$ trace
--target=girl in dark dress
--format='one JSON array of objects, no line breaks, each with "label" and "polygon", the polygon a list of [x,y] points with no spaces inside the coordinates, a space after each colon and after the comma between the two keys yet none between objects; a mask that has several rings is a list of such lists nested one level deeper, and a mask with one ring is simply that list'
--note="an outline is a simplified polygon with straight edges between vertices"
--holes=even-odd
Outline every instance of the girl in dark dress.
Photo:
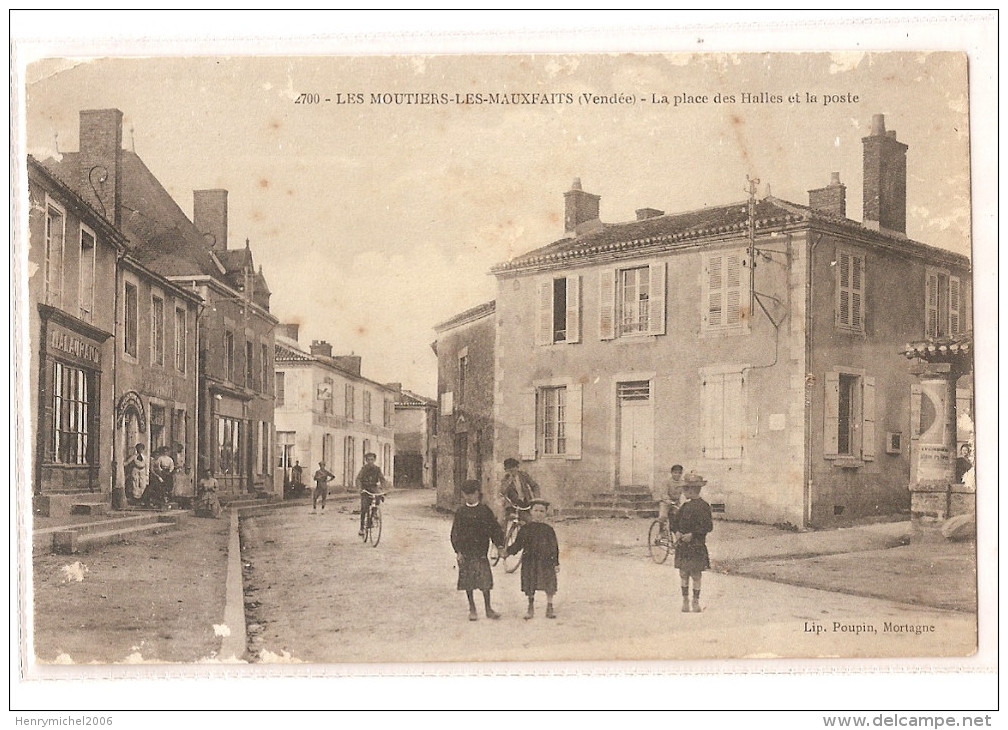
[{"label": "girl in dark dress", "polygon": [[554,529],[544,521],[549,504],[546,500],[534,499],[531,503],[529,522],[521,528],[514,543],[507,551],[508,555],[523,551],[521,570],[521,588],[528,598],[528,609],[524,619],[532,619],[534,615],[534,594],[538,589],[547,593],[546,617],[552,619],[556,617],[551,601],[557,589],[557,574],[560,570],[557,538]]},{"label": "girl in dark dress", "polygon": [[[701,587],[702,571],[710,568],[709,556],[705,540],[706,536],[713,528],[711,509],[709,504],[699,496],[701,487],[707,483],[698,475],[690,473],[685,477],[683,491],[687,501],[680,509],[676,516],[674,525],[676,542],[674,566],[680,570],[683,612],[698,612],[702,610],[699,601]],[[689,598],[689,585],[691,577],[693,581],[692,608]]]},{"label": "girl in dark dress", "polygon": [[493,585],[493,578],[487,555],[490,541],[500,548],[504,541],[504,534],[495,516],[488,506],[482,503],[479,482],[475,480],[468,480],[461,486],[465,503],[456,511],[451,532],[451,542],[456,554],[459,571],[457,589],[466,591],[469,607],[469,621],[476,621],[478,617],[473,592],[478,588],[483,594],[486,616],[491,619],[499,619],[501,615],[491,608],[490,591]]}]

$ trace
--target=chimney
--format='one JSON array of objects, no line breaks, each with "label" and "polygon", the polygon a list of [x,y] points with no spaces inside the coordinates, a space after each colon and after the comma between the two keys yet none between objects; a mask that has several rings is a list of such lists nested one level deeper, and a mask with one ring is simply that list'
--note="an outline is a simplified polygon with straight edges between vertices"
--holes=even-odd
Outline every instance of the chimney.
[{"label": "chimney", "polygon": [[846,186],[840,183],[840,172],[831,172],[831,183],[825,187],[808,191],[810,208],[846,219]]},{"label": "chimney", "polygon": [[280,334],[285,337],[296,342],[298,341],[299,331],[299,324],[290,323],[280,324]]},{"label": "chimney", "polygon": [[565,233],[571,235],[579,235],[586,229],[595,227],[584,225],[588,223],[599,223],[599,206],[600,196],[582,191],[580,178],[575,178],[569,191],[564,194],[565,200]]},{"label": "chimney", "polygon": [[330,343],[324,340],[313,340],[310,347],[310,352],[312,356],[317,356],[332,357],[332,347]]},{"label": "chimney", "polygon": [[228,229],[227,214],[227,201],[228,191],[221,189],[197,190],[193,192],[193,222],[203,236],[206,247],[215,250],[226,250]]},{"label": "chimney", "polygon": [[117,228],[120,224],[121,174],[122,113],[117,109],[80,110],[80,138],[79,142],[81,183],[78,187],[84,198],[97,207]]},{"label": "chimney", "polygon": [[652,208],[642,208],[636,210],[636,220],[641,221],[665,215],[664,211]]},{"label": "chimney", "polygon": [[895,131],[886,132],[883,114],[876,114],[872,117],[871,134],[863,139],[863,222],[867,227],[906,234],[906,154],[908,146],[897,141]]}]

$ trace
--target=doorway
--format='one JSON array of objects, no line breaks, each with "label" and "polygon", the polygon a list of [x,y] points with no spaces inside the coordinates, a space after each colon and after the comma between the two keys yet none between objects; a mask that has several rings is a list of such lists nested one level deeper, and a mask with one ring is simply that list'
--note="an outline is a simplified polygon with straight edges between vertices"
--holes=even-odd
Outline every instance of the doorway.
[{"label": "doorway", "polygon": [[617,384],[617,412],[618,464],[617,485],[622,486],[650,486],[653,476],[654,419],[650,381],[632,381]]}]

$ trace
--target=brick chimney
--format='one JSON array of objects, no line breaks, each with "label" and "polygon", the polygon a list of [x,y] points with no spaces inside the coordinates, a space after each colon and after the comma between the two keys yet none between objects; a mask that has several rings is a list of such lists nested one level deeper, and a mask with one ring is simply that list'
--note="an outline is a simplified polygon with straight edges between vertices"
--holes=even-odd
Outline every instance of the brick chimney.
[{"label": "brick chimney", "polygon": [[[575,178],[569,191],[564,193],[565,201],[565,233],[569,235],[579,235],[587,230],[593,230],[599,225],[599,206],[600,196],[588,193],[582,190],[580,178]],[[593,223],[597,225],[585,225]]]},{"label": "brick chimney", "polygon": [[808,191],[809,199],[809,207],[815,210],[846,218],[846,186],[840,182],[840,172],[831,172],[831,183],[825,187]]},{"label": "brick chimney", "polygon": [[84,198],[104,212],[105,217],[118,227],[121,222],[120,208],[121,186],[122,112],[117,109],[80,110],[79,117],[80,121],[79,142],[81,183],[78,188]]},{"label": "brick chimney", "polygon": [[332,357],[332,347],[330,343],[324,340],[313,340],[310,347],[310,352],[312,356],[317,356]]},{"label": "brick chimney", "polygon": [[299,331],[299,324],[291,323],[286,323],[279,325],[279,334],[296,342],[298,341]]},{"label": "brick chimney", "polygon": [[653,208],[645,207],[647,208],[636,209],[636,221],[640,221],[662,216],[666,213],[664,211]]},{"label": "brick chimney", "polygon": [[228,222],[228,205],[227,201],[228,191],[221,189],[211,189],[193,191],[193,221],[198,230],[203,234],[206,247],[215,250],[227,250]]},{"label": "brick chimney", "polygon": [[906,154],[908,146],[897,141],[895,131],[886,131],[883,113],[872,116],[871,134],[863,139],[863,222],[868,227],[906,234]]}]

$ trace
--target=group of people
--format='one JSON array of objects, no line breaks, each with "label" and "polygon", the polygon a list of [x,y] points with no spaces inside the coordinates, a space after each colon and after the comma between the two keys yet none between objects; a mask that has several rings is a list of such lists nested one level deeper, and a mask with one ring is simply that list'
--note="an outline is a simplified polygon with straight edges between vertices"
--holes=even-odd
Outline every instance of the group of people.
[{"label": "group of people", "polygon": [[[190,467],[182,462],[183,447],[177,443],[173,447],[161,446],[154,451],[148,468],[144,444],[137,443],[132,454],[128,456],[124,464],[127,486],[127,503],[157,509],[166,509],[176,495],[191,490],[191,480]],[[190,486],[189,490],[184,489],[186,485]]]},{"label": "group of people", "polygon": [[[355,485],[361,492],[359,537],[364,535],[365,521],[374,500],[383,501],[383,495],[379,490],[379,485],[383,490],[388,487],[388,483],[380,468],[376,464],[377,457],[375,453],[369,452],[364,455],[365,463],[356,476]],[[324,515],[329,488],[329,482],[336,478],[334,474],[327,469],[325,461],[320,461],[317,469],[313,476],[315,487],[313,493],[313,506],[312,513],[317,515],[319,504],[321,504],[321,511]]]},{"label": "group of people", "polygon": [[[457,589],[467,594],[470,621],[479,620],[474,594],[477,589],[482,593],[485,615],[491,619],[500,619],[500,614],[492,608],[490,594],[494,582],[488,555],[490,544],[495,545],[502,557],[522,552],[521,589],[528,599],[527,620],[535,616],[534,599],[537,591],[545,592],[547,597],[546,618],[556,618],[552,600],[557,590],[557,575],[560,571],[558,542],[554,529],[545,521],[550,502],[540,497],[540,486],[520,466],[516,459],[510,458],[504,462],[505,474],[501,486],[507,520],[517,513],[523,523],[513,544],[505,546],[505,533],[490,507],[484,503],[480,483],[470,479],[462,485],[463,505],[456,510],[451,531],[451,543],[456,555],[458,570]],[[703,572],[711,567],[705,537],[714,529],[710,505],[699,496],[706,481],[696,473],[685,474],[682,465],[672,466],[670,476],[659,495],[660,516],[667,524],[675,543],[675,567],[679,569],[683,612],[701,612],[700,597]]]}]

